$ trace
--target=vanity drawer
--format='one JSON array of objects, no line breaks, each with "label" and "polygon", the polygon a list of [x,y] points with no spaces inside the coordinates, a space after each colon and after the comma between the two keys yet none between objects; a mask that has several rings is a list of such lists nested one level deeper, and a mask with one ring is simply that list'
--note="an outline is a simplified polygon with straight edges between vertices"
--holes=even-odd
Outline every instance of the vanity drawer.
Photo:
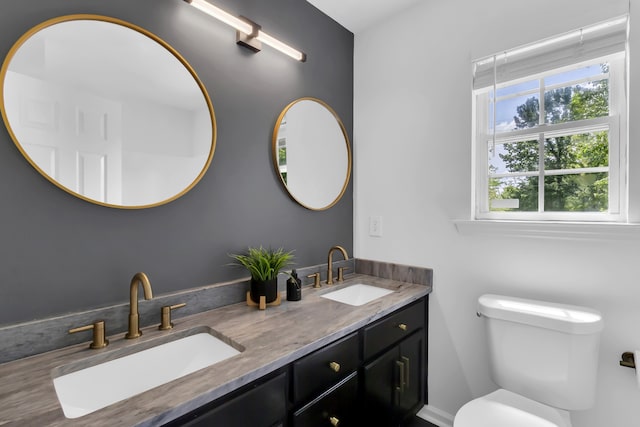
[{"label": "vanity drawer", "polygon": [[425,327],[425,301],[422,299],[363,329],[363,357],[366,360],[416,331]]},{"label": "vanity drawer", "polygon": [[293,363],[292,395],[294,403],[299,403],[309,400],[330,387],[357,369],[359,362],[357,333],[353,333],[331,344],[304,357]]},{"label": "vanity drawer", "polygon": [[359,413],[358,398],[358,379],[357,372],[354,372],[332,389],[322,396],[294,413],[292,421],[293,427],[331,427],[333,424],[341,427],[347,427],[352,426],[357,427],[362,425],[358,417]]},{"label": "vanity drawer", "polygon": [[163,426],[164,427],[209,427],[213,426],[236,427],[271,427],[284,425],[287,416],[286,393],[287,375],[284,371],[273,378],[269,375],[265,378],[256,381],[231,394],[206,405]]}]

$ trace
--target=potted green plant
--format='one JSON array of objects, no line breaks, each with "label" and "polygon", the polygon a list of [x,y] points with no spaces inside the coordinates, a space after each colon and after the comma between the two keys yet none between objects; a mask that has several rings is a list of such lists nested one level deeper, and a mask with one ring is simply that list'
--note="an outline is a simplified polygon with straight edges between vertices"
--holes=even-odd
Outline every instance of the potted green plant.
[{"label": "potted green plant", "polygon": [[230,254],[237,264],[243,266],[249,271],[251,278],[250,296],[253,302],[258,303],[261,296],[265,296],[266,304],[275,301],[277,297],[277,276],[283,268],[291,264],[294,257],[292,251],[286,251],[282,248],[276,249],[267,249],[260,246],[259,248],[249,247],[246,254]]}]

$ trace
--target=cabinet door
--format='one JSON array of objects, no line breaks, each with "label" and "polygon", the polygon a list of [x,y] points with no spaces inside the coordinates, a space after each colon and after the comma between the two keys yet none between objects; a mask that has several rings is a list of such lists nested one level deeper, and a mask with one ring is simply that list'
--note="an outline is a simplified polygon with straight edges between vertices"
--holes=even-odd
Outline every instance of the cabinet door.
[{"label": "cabinet door", "polygon": [[363,419],[367,421],[362,425],[370,425],[391,426],[395,417],[395,407],[398,402],[400,389],[400,378],[399,352],[398,347],[394,347],[363,367],[363,388],[362,405],[361,410]]},{"label": "cabinet door", "polygon": [[380,425],[391,426],[396,425],[405,417],[414,413],[422,405],[423,377],[423,348],[424,338],[423,331],[420,330],[364,366],[362,378],[363,384],[363,393],[362,410],[363,416],[367,421],[367,425]]},{"label": "cabinet door", "polygon": [[401,385],[401,390],[399,394],[397,411],[404,416],[414,413],[418,407],[423,405],[421,397],[423,395],[424,379],[423,367],[424,337],[423,332],[418,332],[400,343],[399,348],[399,360],[403,365],[401,372],[405,375],[404,379],[400,381]]},{"label": "cabinet door", "polygon": [[296,412],[293,416],[292,423],[294,427],[358,427],[364,425],[358,417],[357,405],[358,391],[358,380],[357,371],[348,376],[348,377],[326,393]]}]

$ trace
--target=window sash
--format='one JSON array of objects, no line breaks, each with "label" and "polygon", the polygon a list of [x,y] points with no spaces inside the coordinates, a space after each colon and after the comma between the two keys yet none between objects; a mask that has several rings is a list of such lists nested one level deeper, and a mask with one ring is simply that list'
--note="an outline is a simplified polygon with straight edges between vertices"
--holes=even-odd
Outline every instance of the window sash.
[{"label": "window sash", "polygon": [[[594,132],[607,130],[614,119],[612,115],[608,116],[550,124],[546,123],[538,125],[534,127],[495,133],[495,143],[502,143],[517,142],[530,137],[530,139],[537,139],[540,133],[544,133],[549,137],[565,136],[570,134]],[[493,140],[494,134],[489,132],[482,132],[487,140]]]},{"label": "window sash", "polygon": [[543,178],[547,176],[564,175],[591,173],[609,172],[609,166],[601,166],[599,167],[578,168],[564,169],[546,169],[542,171],[533,171],[511,172],[489,174],[489,178],[503,178],[526,177],[536,177]]},{"label": "window sash", "polygon": [[[493,133],[489,126],[490,108],[490,93],[495,87],[474,91],[473,104],[473,117],[476,127],[474,147],[476,155],[474,166],[475,186],[475,219],[496,219],[580,221],[600,221],[605,222],[622,221],[626,220],[626,199],[624,189],[626,185],[626,134],[620,131],[626,127],[625,86],[624,74],[625,58],[621,53],[606,59],[609,64],[609,116],[551,124],[543,123],[530,128]],[[555,211],[521,212],[491,211],[489,196],[489,180],[493,178],[527,176],[539,177],[541,185],[544,186],[544,176],[576,173],[609,172],[608,212],[561,212]],[[561,170],[549,170],[521,172],[512,172],[507,175],[489,173],[489,143],[500,144],[523,141],[527,139],[541,141],[550,137],[593,132],[605,130],[609,131],[609,167]],[[527,76],[531,79],[557,74],[559,69],[534,76]],[[604,57],[597,60],[588,62],[605,62]],[[584,64],[580,63],[572,67],[563,68],[578,68]],[[542,110],[540,116],[544,121],[544,115]],[[559,86],[568,86],[567,82]],[[543,197],[544,192],[538,196]]]}]

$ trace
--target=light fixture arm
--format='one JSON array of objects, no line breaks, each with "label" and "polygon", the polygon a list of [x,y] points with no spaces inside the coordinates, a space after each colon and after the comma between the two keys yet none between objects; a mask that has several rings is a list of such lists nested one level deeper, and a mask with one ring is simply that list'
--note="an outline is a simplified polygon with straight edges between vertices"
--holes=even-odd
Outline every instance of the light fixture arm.
[{"label": "light fixture arm", "polygon": [[261,26],[254,22],[243,16],[240,16],[240,20],[241,19],[251,25],[252,30],[249,34],[239,30],[236,30],[236,42],[237,44],[247,48],[256,53],[261,51],[262,47],[261,41],[257,38],[261,30]]}]

